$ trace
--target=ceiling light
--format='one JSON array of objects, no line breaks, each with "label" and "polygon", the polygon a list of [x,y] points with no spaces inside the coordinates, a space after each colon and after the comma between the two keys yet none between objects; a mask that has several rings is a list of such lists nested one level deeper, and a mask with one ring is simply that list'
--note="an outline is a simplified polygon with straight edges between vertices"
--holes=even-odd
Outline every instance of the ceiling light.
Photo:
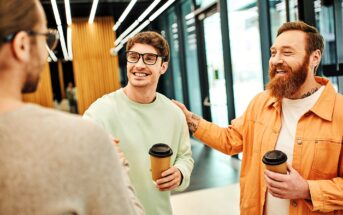
[{"label": "ceiling light", "polygon": [[175,0],[170,0],[168,1],[153,14],[149,17],[149,20],[152,21],[157,17],[172,4]]},{"label": "ceiling light", "polygon": [[64,0],[65,5],[65,9],[67,24],[70,25],[71,25],[72,21],[71,17],[70,4],[69,0]]},{"label": "ceiling light", "polygon": [[113,27],[113,31],[116,31],[119,27],[120,25],[124,20],[133,7],[137,1],[138,0],[132,0],[122,14],[116,23]]},{"label": "ceiling light", "polygon": [[70,26],[67,29],[67,46],[68,50],[69,60],[72,60],[73,59],[72,46],[72,30]]},{"label": "ceiling light", "polygon": [[61,25],[61,21],[58,10],[56,0],[51,0],[51,3],[53,11],[57,26],[60,25]]},{"label": "ceiling light", "polygon": [[139,22],[142,22],[147,15],[155,8],[160,1],[161,0],[155,0],[140,16],[138,19]]},{"label": "ceiling light", "polygon": [[[139,17],[136,21],[129,26],[129,28],[128,28],[115,40],[114,45],[117,46],[125,36],[133,30],[140,22],[144,20],[144,19],[157,5],[160,1],[161,0],[155,0]],[[114,25],[113,30],[118,28],[117,25],[119,26],[120,24],[118,21],[115,26]]]},{"label": "ceiling light", "polygon": [[57,26],[59,33],[61,46],[63,54],[65,60],[68,60],[69,58],[68,53],[66,47],[65,38],[64,40],[63,30],[61,25]]},{"label": "ceiling light", "polygon": [[96,11],[98,3],[99,0],[93,0],[93,2],[90,15],[89,19],[88,23],[89,21],[89,24],[92,24],[94,21]]}]

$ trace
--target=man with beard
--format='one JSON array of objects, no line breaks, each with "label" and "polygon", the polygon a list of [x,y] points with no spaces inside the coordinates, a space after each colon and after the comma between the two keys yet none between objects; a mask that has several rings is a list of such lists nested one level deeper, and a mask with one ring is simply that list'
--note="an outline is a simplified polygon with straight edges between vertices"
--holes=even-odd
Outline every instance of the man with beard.
[{"label": "man with beard", "polygon": [[[97,123],[107,130],[110,135],[120,140],[120,147],[128,161],[130,167],[129,176],[137,192],[137,196],[141,202],[147,214],[152,215],[171,215],[170,191],[174,190],[179,191],[186,189],[189,185],[191,172],[193,168],[193,160],[191,154],[191,150],[189,134],[185,118],[181,110],[176,106],[166,97],[156,91],[159,78],[165,73],[168,67],[169,57],[169,46],[166,40],[159,34],[155,32],[148,31],[142,32],[129,39],[126,48],[127,72],[128,82],[125,87],[106,95],[94,102],[84,114],[84,118],[89,119]],[[149,148],[156,143],[164,143],[170,146],[173,152],[171,159],[171,167],[162,173],[159,179],[154,182],[151,177]]]},{"label": "man with beard", "polygon": [[[269,71],[270,79],[265,91],[257,95],[251,102],[242,116],[233,120],[231,125],[226,128],[222,128],[199,117],[190,112],[181,103],[175,102],[184,112],[190,129],[197,138],[209,146],[222,152],[231,155],[243,152],[240,181],[240,204],[241,214],[266,214],[270,215],[297,214],[343,214],[343,149],[342,145],[343,131],[343,97],[335,91],[331,83],[326,79],[315,76],[324,48],[323,39],[317,29],[300,21],[284,23],[279,29],[276,40],[271,48],[270,67]],[[265,153],[274,149],[280,150],[287,154],[288,174],[281,174],[266,170],[261,160]]]},{"label": "man with beard", "polygon": [[21,93],[34,92],[37,87],[42,69],[46,65],[48,54],[47,47],[54,49],[58,40],[58,32],[47,28],[47,23],[43,9],[38,0],[0,0],[0,163],[0,214],[31,215],[44,215],[51,214],[60,215],[73,214],[86,215],[138,214],[143,212],[128,183],[128,178],[124,173],[118,161],[118,157],[107,134],[100,128],[78,117],[40,107],[36,105],[23,103]]}]

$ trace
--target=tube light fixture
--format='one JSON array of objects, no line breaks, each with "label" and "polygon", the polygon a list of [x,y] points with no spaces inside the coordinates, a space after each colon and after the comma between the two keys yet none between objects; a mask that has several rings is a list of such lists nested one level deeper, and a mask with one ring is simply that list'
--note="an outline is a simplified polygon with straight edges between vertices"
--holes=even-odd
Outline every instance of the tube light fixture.
[{"label": "tube light fixture", "polygon": [[67,45],[69,57],[69,60],[72,60],[73,59],[72,46],[72,30],[70,26],[68,26],[67,31]]},{"label": "tube light fixture", "polygon": [[152,21],[157,17],[173,3],[176,1],[174,0],[169,0],[160,8],[154,13],[144,22],[137,28],[127,36],[125,38],[118,42],[116,40],[117,45],[120,41],[120,44],[115,48],[110,50],[112,51],[110,52],[115,51],[115,53],[118,53],[119,51],[128,40],[128,39],[132,37],[138,33],[146,27]]},{"label": "tube light fixture", "polygon": [[157,17],[165,10],[173,3],[174,3],[175,0],[170,0],[168,1],[153,14],[149,17],[149,20],[152,21]]},{"label": "tube light fixture", "polygon": [[46,47],[48,51],[49,56],[48,60],[49,62],[49,57],[52,61],[57,62],[57,58],[53,51],[46,45]]},{"label": "tube light fixture", "polygon": [[155,8],[160,1],[161,0],[155,0],[140,16],[139,15],[138,22],[142,22],[147,15]]},{"label": "tube light fixture", "polygon": [[122,14],[116,23],[113,27],[113,29],[112,27],[113,31],[116,31],[124,20],[135,4],[136,4],[137,0],[131,0],[131,1]]},{"label": "tube light fixture", "polygon": [[70,4],[69,0],[64,0],[65,6],[66,20],[68,25],[71,25],[72,21],[71,17]]},{"label": "tube light fixture", "polygon": [[[129,26],[129,28],[128,28],[115,40],[114,45],[117,46],[125,36],[133,30],[140,22],[144,20],[144,19],[158,4],[161,0],[155,0],[139,17],[136,21]],[[116,25],[118,23],[117,21]]]},{"label": "tube light fixture", "polygon": [[56,0],[51,0],[51,3],[53,11],[57,26],[61,25],[61,21],[57,6]]},{"label": "tube light fixture", "polygon": [[99,0],[93,0],[93,2],[90,15],[88,23],[91,24],[94,22],[95,15],[97,7]]},{"label": "tube light fixture", "polygon": [[61,45],[62,50],[63,54],[65,60],[68,60],[69,58],[67,50],[64,36],[62,26],[60,25],[58,26],[57,26],[59,33]]}]

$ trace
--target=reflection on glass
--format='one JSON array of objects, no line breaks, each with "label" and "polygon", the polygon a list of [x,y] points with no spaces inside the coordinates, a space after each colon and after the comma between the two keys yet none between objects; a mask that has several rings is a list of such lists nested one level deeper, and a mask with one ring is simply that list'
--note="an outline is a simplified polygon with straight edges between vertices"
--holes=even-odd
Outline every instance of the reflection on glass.
[{"label": "reflection on glass", "polygon": [[220,19],[219,13],[216,13],[204,19],[204,33],[206,53],[207,71],[208,75],[209,87],[209,93],[210,99],[204,101],[205,104],[210,102],[211,107],[211,111],[212,121],[213,122],[221,126],[228,126],[228,117],[226,99],[227,99],[226,92],[225,80],[223,62],[223,56],[221,32]]},{"label": "reflection on glass", "polygon": [[273,41],[275,40],[277,33],[278,28],[285,22],[287,21],[286,12],[286,5],[285,0],[269,0],[270,21],[271,23],[271,36]]},{"label": "reflection on glass", "polygon": [[[314,4],[315,8],[316,26],[320,32],[323,36],[325,41],[325,49],[322,58],[322,64],[336,64],[336,42],[334,24],[334,10],[333,5],[324,5],[326,6],[321,5],[321,0],[315,0]],[[337,82],[337,77],[329,77],[335,88],[338,89]]]},{"label": "reflection on glass", "polygon": [[298,9],[298,0],[289,0],[289,8],[290,12],[289,10],[290,21],[294,21],[299,20]]},{"label": "reflection on glass", "polygon": [[179,56],[179,46],[178,29],[176,13],[174,12],[173,12],[168,15],[169,28],[170,36],[171,36],[170,40],[170,47],[171,51],[170,62],[172,67],[173,77],[173,81],[175,93],[175,99],[183,103],[184,102],[183,97],[182,80],[180,67]]},{"label": "reflection on glass", "polygon": [[211,3],[215,2],[217,0],[196,0],[196,3],[200,8],[203,7],[207,6]]},{"label": "reflection on glass", "polygon": [[196,37],[195,18],[187,16],[192,10],[191,1],[187,1],[182,4],[182,11],[183,23],[184,23],[183,27],[185,50],[185,59],[187,75],[190,110],[198,115],[202,116],[202,107],[201,94],[198,64],[197,53],[197,41]]},{"label": "reflection on glass", "polygon": [[[252,98],[259,92],[263,91],[263,77],[260,47],[260,39],[258,13],[256,5],[256,0],[251,4],[251,0],[243,0],[239,1],[233,0],[229,0],[228,3],[230,42],[232,62],[235,105],[235,109],[236,117],[242,115]],[[253,7],[246,6],[248,5],[254,5]]]}]

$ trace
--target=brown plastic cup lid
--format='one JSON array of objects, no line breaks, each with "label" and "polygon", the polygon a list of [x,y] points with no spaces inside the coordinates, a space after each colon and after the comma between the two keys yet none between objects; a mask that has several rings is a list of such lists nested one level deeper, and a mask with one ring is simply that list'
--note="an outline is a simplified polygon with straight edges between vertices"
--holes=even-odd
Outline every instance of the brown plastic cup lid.
[{"label": "brown plastic cup lid", "polygon": [[281,151],[277,150],[271,150],[273,151],[269,151],[264,155],[262,160],[264,164],[271,165],[278,165],[283,163],[287,161],[287,155]]},{"label": "brown plastic cup lid", "polygon": [[162,143],[158,143],[156,144],[155,144],[150,148],[149,153],[152,156],[162,158],[171,156],[173,153],[172,149],[166,144]]}]

